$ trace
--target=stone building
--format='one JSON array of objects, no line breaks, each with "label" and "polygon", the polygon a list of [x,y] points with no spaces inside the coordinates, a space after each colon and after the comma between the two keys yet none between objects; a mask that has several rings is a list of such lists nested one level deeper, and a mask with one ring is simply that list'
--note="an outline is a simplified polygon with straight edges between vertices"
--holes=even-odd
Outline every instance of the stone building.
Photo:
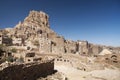
[{"label": "stone building", "polygon": [[12,44],[14,45],[21,46],[22,44],[22,38],[18,37],[14,37],[13,39],[12,37]]},{"label": "stone building", "polygon": [[89,45],[87,41],[78,41],[79,51],[80,54],[83,55],[88,55],[89,49]]},{"label": "stone building", "polygon": [[59,54],[66,52],[64,50],[64,38],[59,36],[58,36],[54,38],[53,37],[51,46],[52,50],[52,53]]},{"label": "stone building", "polygon": [[24,60],[26,63],[33,62],[33,60],[35,56],[35,52],[28,52],[27,54],[26,52],[25,60]]},{"label": "stone building", "polygon": [[75,54],[77,51],[77,45],[76,47],[77,43],[74,41],[70,40],[66,40],[65,43],[65,53],[71,53]]},{"label": "stone building", "polygon": [[103,48],[102,46],[89,43],[89,54],[95,56],[93,55],[97,55],[101,53],[100,52],[104,49]]},{"label": "stone building", "polygon": [[[45,13],[41,11],[39,13],[38,11],[30,11],[29,15],[24,20],[23,22],[20,22],[13,29],[6,29],[7,31],[4,30],[4,31],[2,31],[3,34],[9,35],[9,37],[4,38],[3,36],[0,36],[0,44],[2,44],[5,43],[8,44],[8,41],[9,41],[10,44],[12,42],[13,43],[13,45],[16,45],[17,46],[17,45],[21,46],[23,44],[24,46],[29,47],[32,49],[32,48],[38,48],[38,49],[40,53],[55,53],[55,54],[73,53],[74,54],[77,53],[82,55],[91,55],[92,54],[92,55],[95,54],[96,55],[96,54],[99,54],[103,50],[103,46],[100,45],[95,45],[90,43],[88,43],[88,41],[72,41],[72,40],[65,40],[64,37],[61,36],[54,32],[52,29],[50,29],[50,25],[49,25],[49,16]],[[120,52],[120,48],[112,48],[112,51],[117,52],[119,53]],[[36,40],[38,41],[38,45],[37,46],[36,45],[34,45],[34,43]],[[10,36],[12,36],[12,41],[10,41]],[[16,36],[18,36],[17,38]],[[7,40],[9,38],[9,40]],[[5,39],[3,40],[3,39]],[[16,45],[16,44],[18,44]],[[5,36],[5,35],[4,35]]]},{"label": "stone building", "polygon": [[12,45],[12,38],[11,38],[6,35],[0,35],[0,44],[9,45],[9,46]]}]

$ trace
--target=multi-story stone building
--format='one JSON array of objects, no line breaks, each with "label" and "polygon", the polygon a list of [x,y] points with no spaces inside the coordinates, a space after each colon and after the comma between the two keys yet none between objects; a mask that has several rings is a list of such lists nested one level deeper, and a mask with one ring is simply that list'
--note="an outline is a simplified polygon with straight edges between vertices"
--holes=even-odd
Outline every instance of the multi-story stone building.
[{"label": "multi-story stone building", "polygon": [[9,45],[9,46],[12,45],[12,38],[11,38],[6,35],[0,35],[0,44]]},{"label": "multi-story stone building", "polygon": [[13,37],[12,40],[12,44],[17,46],[21,46],[22,44],[22,38],[18,37]]}]

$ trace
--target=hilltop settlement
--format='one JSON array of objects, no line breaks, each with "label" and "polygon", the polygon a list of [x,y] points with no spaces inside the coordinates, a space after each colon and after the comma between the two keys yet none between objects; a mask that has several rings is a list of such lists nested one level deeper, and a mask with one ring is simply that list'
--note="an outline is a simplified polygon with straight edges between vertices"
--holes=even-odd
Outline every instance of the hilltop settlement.
[{"label": "hilltop settlement", "polygon": [[[119,80],[120,78],[120,47],[116,47],[101,45],[94,44],[87,41],[77,40],[79,41],[67,40],[63,37],[64,36],[59,35],[54,31],[50,28],[49,21],[49,16],[45,13],[41,11],[36,11],[32,10],[34,11],[30,11],[29,15],[23,20],[25,21],[20,22],[13,28],[9,28],[1,29],[0,32],[0,80]],[[67,70],[65,73],[65,69],[69,69],[68,73]]]}]

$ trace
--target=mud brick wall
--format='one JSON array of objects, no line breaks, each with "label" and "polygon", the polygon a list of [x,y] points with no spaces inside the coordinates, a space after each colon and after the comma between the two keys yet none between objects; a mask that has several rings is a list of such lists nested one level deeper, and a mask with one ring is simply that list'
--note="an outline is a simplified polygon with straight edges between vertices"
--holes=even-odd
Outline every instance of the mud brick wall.
[{"label": "mud brick wall", "polygon": [[0,72],[0,80],[35,80],[40,77],[44,77],[48,75],[53,73],[54,71],[54,62],[52,61],[48,61],[48,62],[36,64],[31,65],[29,64],[24,64],[11,66],[6,68],[1,71]]}]

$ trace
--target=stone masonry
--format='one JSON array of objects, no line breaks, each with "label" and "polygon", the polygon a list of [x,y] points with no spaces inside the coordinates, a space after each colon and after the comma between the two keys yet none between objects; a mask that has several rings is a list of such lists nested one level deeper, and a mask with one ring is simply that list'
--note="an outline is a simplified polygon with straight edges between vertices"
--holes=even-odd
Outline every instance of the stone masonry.
[{"label": "stone masonry", "polygon": [[41,77],[45,77],[50,74],[54,73],[54,64],[53,60],[49,60],[51,61],[46,61],[38,63],[33,63],[23,64],[17,65],[19,64],[15,65],[12,65],[6,68],[5,68],[1,71],[0,72],[0,80],[17,80],[15,79],[20,80],[36,80],[36,79]]},{"label": "stone masonry", "polygon": [[[25,18],[23,22],[19,22],[12,30],[11,28],[9,29],[2,30],[2,33],[0,35],[0,44],[4,44],[2,42],[3,40],[1,39],[3,39],[1,35],[6,35],[10,38],[9,39],[11,38],[12,42],[12,45],[20,46],[24,46],[32,48],[38,48],[35,50],[39,49],[39,52],[42,53],[48,53],[61,54],[68,53],[86,55],[90,55],[99,54],[102,50],[104,48],[108,48],[107,46],[97,45],[92,44],[87,41],[80,41],[65,40],[64,37],[60,36],[57,34],[51,29],[50,28],[49,21],[49,16],[45,13],[41,11],[40,12],[36,11],[30,11],[29,15]],[[120,48],[116,48],[112,47],[111,50],[115,52],[119,52]],[[34,42],[38,42],[37,44]],[[4,31],[7,30],[6,32]]]}]

